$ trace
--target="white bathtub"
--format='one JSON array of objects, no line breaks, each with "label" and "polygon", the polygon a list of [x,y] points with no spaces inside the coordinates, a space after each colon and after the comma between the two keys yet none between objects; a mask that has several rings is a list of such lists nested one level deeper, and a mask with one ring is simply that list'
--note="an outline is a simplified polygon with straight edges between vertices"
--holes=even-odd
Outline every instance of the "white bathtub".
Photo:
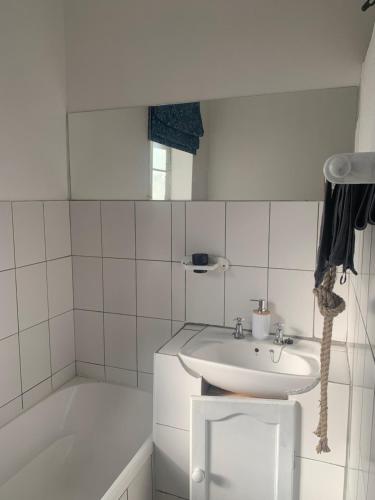
[{"label": "white bathtub", "polygon": [[150,461],[152,453],[152,395],[139,390],[105,383],[82,383],[78,378],[74,383],[56,392],[0,429],[0,500],[118,500]]}]

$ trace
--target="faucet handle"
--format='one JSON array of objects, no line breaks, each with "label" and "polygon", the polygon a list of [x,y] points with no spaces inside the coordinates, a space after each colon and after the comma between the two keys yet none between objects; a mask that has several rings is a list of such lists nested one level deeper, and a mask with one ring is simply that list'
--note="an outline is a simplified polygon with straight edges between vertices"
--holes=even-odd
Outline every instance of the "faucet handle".
[{"label": "faucet handle", "polygon": [[285,324],[281,322],[277,322],[274,324],[275,330],[276,328],[276,333],[284,331],[285,325]]},{"label": "faucet handle", "polygon": [[245,319],[242,317],[237,317],[232,320],[236,322],[236,324],[242,324],[242,323]]}]

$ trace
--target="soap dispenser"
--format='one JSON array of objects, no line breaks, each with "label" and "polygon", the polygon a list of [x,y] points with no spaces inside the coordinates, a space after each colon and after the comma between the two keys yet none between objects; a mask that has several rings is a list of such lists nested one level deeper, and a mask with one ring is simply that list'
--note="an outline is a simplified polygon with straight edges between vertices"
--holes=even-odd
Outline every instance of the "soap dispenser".
[{"label": "soap dispenser", "polygon": [[252,299],[252,301],[258,303],[258,309],[253,310],[252,319],[252,334],[255,339],[261,340],[267,338],[270,332],[271,312],[266,308],[266,299]]}]

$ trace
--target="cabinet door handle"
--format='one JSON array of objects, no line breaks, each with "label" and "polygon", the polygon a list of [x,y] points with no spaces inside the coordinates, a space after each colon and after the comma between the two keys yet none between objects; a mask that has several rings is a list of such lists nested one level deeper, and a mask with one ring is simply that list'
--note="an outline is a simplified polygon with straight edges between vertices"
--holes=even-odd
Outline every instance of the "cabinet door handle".
[{"label": "cabinet door handle", "polygon": [[195,468],[192,473],[192,479],[194,482],[199,483],[203,481],[205,477],[205,474],[203,470],[199,468]]}]

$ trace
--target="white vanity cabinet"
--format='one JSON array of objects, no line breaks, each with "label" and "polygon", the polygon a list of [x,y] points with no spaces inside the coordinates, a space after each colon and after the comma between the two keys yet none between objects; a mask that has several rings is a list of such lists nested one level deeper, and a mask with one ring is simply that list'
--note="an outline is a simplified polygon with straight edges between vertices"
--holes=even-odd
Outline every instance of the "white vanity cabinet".
[{"label": "white vanity cabinet", "polygon": [[297,414],[297,406],[295,402],[243,398],[202,396],[191,398],[190,478],[190,500],[293,500],[295,443]]}]

